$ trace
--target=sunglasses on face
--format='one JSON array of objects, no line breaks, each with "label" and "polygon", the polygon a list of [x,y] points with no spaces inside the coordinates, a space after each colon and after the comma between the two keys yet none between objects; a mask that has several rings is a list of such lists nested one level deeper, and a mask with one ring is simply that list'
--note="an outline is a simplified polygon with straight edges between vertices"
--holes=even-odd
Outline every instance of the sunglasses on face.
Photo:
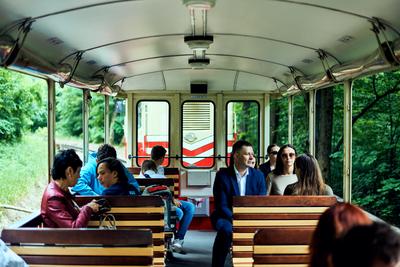
[{"label": "sunglasses on face", "polygon": [[295,153],[290,153],[286,154],[282,154],[282,158],[291,158],[295,157]]},{"label": "sunglasses on face", "polygon": [[271,151],[270,154],[275,155],[279,154],[278,153],[278,151]]}]

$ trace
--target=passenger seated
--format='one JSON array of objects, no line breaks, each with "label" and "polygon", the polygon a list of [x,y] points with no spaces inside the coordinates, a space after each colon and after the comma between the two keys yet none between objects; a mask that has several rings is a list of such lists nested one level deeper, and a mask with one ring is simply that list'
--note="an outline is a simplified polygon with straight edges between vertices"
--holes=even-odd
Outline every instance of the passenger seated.
[{"label": "passenger seated", "polygon": [[337,203],[337,204],[329,208],[321,215],[315,231],[313,235],[311,244],[310,245],[310,267],[332,267],[332,253],[334,244],[336,240],[345,234],[348,230],[357,225],[367,225],[372,224],[372,222],[365,213],[358,207],[348,203]]},{"label": "passenger seated", "polygon": [[290,144],[286,144],[279,149],[277,156],[276,167],[267,177],[266,181],[267,187],[270,191],[266,194],[275,195],[283,195],[287,185],[294,183],[298,181],[296,174],[294,172],[294,164],[296,156],[296,151],[294,147]]},{"label": "passenger seated", "polygon": [[73,149],[60,151],[55,157],[51,172],[52,180],[46,188],[42,198],[41,207],[41,214],[43,221],[45,227],[64,228],[81,228],[87,226],[91,215],[99,210],[99,205],[93,200],[81,208],[73,201],[73,198],[68,189],[76,184],[81,170],[82,162],[79,157]]},{"label": "passenger seated", "polygon": [[284,191],[284,195],[326,195],[333,196],[333,190],[329,185],[325,184],[319,166],[318,162],[315,157],[309,154],[303,154],[296,158],[295,163],[295,172],[298,179],[298,182],[288,185]]},{"label": "passenger seated", "polygon": [[267,147],[267,153],[269,158],[267,162],[264,163],[259,166],[259,170],[263,173],[265,178],[267,178],[268,174],[275,169],[276,165],[277,155],[280,148],[279,146],[275,144],[272,144]]},{"label": "passenger seated", "polygon": [[[193,218],[195,211],[195,207],[193,203],[186,201],[174,199],[174,203],[176,206],[176,213],[178,217],[179,221],[179,228],[175,235],[174,240],[172,246],[173,251],[184,254],[186,253],[183,249],[184,238],[186,233]],[[164,167],[162,167],[163,162],[165,158],[166,153],[166,149],[159,145],[152,148],[151,154],[152,160],[157,166],[157,174],[165,178],[164,173]],[[154,166],[151,162],[143,161],[142,170],[144,170],[144,173],[150,169],[154,172]],[[148,169],[143,169],[145,162],[147,166],[153,166]],[[156,178],[157,177],[149,176],[152,178]]]},{"label": "passenger seated", "polygon": [[134,190],[134,186],[128,182],[128,178],[124,170],[123,164],[118,160],[114,158],[110,157],[102,160],[98,162],[97,166],[97,170],[98,176],[97,178],[102,186],[106,188],[102,193],[102,195],[136,195]]},{"label": "passenger seated", "polygon": [[[96,174],[97,167],[97,163],[102,160],[109,157],[117,158],[117,154],[115,148],[108,144],[104,144],[98,148],[97,153],[90,153],[89,156],[88,161],[82,169],[80,175],[80,177],[77,183],[72,189],[72,191],[80,195],[91,196],[101,195],[105,188],[102,186],[97,178],[97,172]],[[125,173],[128,178],[130,184],[134,185],[134,191],[136,195],[141,195],[140,188],[138,183],[133,176],[128,170],[125,166],[123,166]]]},{"label": "passenger seated", "polygon": [[140,172],[139,178],[164,178],[166,177],[162,174],[157,173],[157,168],[156,163],[152,160],[146,160],[144,161],[143,161],[141,169],[141,174]]},{"label": "passenger seated", "polygon": [[392,229],[389,225],[382,223],[375,223],[368,225],[356,226],[348,231],[346,235],[337,241],[334,247],[333,254],[333,267],[400,267],[400,235]]}]

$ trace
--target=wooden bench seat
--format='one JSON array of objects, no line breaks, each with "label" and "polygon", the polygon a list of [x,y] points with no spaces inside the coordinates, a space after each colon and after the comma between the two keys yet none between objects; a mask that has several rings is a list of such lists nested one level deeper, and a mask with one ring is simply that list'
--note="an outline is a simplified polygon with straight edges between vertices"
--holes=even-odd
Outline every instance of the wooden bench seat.
[{"label": "wooden bench seat", "polygon": [[315,228],[321,214],[329,207],[336,203],[336,197],[320,196],[246,196],[242,197],[233,197],[233,262],[234,266],[252,266],[253,240],[254,234],[258,229],[278,227],[282,228],[299,227],[310,227]]},{"label": "wooden bench seat", "polygon": [[270,227],[272,228],[258,230],[254,236],[253,255],[254,267],[282,266],[289,267],[307,267],[309,262],[309,245],[311,241],[314,230],[314,227]]},{"label": "wooden bench seat", "polygon": [[[79,196],[75,198],[79,206],[85,205],[93,199],[104,198],[110,203],[111,207],[110,213],[115,216],[117,229],[134,229],[149,228],[152,232],[153,241],[154,263],[155,266],[165,266],[165,255],[166,247],[164,225],[164,204],[162,200],[159,196],[95,196],[97,197],[89,196]],[[89,222],[88,227],[99,228],[99,219],[94,217]]]},{"label": "wooden bench seat", "polygon": [[1,234],[1,238],[13,251],[24,259],[31,267],[46,266],[50,267],[75,266],[153,266],[153,260],[152,233],[149,229],[117,230],[82,229],[62,229],[40,228],[19,228],[15,229],[4,229]]}]

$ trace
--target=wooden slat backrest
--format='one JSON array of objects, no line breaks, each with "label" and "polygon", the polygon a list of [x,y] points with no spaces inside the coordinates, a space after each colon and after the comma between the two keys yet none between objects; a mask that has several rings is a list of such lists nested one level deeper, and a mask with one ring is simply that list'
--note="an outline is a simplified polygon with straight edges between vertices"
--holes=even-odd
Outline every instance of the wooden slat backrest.
[{"label": "wooden slat backrest", "polygon": [[[174,192],[174,197],[178,198],[180,195],[180,173],[178,168],[164,168],[164,174],[166,178],[170,178],[174,180],[173,188],[172,192]],[[138,178],[139,175],[141,171],[141,168],[135,167],[129,167],[128,169],[135,177],[141,187],[142,192],[144,187],[148,183],[144,181],[142,185],[142,180],[145,180],[145,178]],[[170,181],[165,183],[161,184],[170,186],[169,185]],[[155,178],[151,178],[149,179],[153,179]]]},{"label": "wooden slat backrest", "polygon": [[336,203],[336,197],[320,196],[246,196],[242,197],[233,197],[233,262],[235,267],[240,266],[252,266],[252,262],[253,240],[254,234],[258,229],[274,227],[315,227],[321,214],[329,207]]},{"label": "wooden slat backrest", "polygon": [[314,231],[314,227],[292,227],[284,228],[270,227],[272,228],[258,230],[254,236],[253,255],[254,267],[280,266],[291,267],[307,267],[309,260],[309,245]]},{"label": "wooden slat backrest", "polygon": [[[104,198],[108,200],[112,208],[109,213],[113,214],[116,220],[117,229],[129,229],[148,228],[152,230],[153,236],[154,265],[160,266],[164,266],[165,250],[164,214],[164,203],[159,196],[98,196],[94,197],[88,196],[79,196],[75,198],[79,206],[81,206],[89,202],[93,199]],[[93,218],[89,223],[88,227],[93,227],[95,228],[99,226],[99,219]]]},{"label": "wooden slat backrest", "polygon": [[111,266],[115,265],[124,266],[153,266],[152,232],[148,229],[116,230],[80,229],[61,229],[39,228],[18,228],[16,229],[5,229],[2,231],[1,238],[13,251],[19,255],[31,266],[72,266],[76,265],[83,266]]}]

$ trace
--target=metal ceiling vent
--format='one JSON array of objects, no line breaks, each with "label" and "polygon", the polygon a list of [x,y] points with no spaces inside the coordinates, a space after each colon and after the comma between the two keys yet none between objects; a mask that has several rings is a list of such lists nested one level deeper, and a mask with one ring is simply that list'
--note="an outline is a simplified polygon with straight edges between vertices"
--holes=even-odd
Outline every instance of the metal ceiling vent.
[{"label": "metal ceiling vent", "polygon": [[188,45],[191,50],[194,50],[199,51],[197,50],[203,51],[207,50],[209,48],[210,44],[212,44],[214,39],[212,35],[199,36],[195,36],[189,35],[191,36],[185,36],[184,38],[184,42]]},{"label": "metal ceiling vent", "polygon": [[190,64],[193,69],[203,69],[208,65],[210,64],[210,59],[206,57],[202,58],[198,58],[192,57],[188,59],[188,63]]}]

